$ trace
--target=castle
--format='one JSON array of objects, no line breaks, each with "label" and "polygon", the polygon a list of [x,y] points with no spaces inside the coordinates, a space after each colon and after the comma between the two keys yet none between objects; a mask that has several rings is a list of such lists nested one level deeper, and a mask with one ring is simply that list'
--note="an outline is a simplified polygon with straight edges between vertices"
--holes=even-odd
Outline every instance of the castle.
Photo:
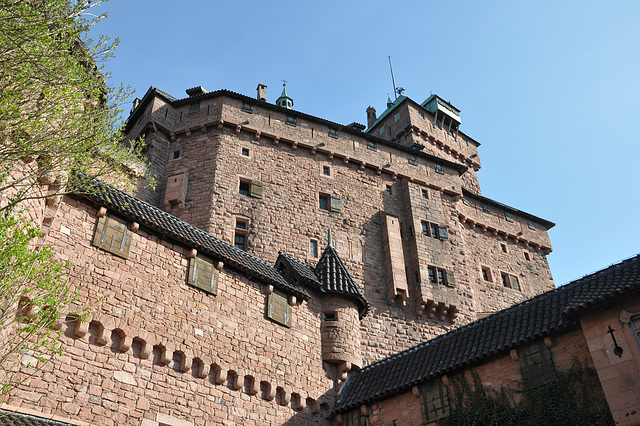
[{"label": "castle", "polygon": [[[640,282],[637,257],[562,289],[555,289],[546,257],[552,251],[547,231],[555,224],[482,195],[477,173],[480,168],[479,143],[461,131],[460,110],[434,94],[420,104],[404,96],[388,100],[385,112],[367,108],[367,124],[342,125],[296,111],[285,86],[274,104],[267,102],[265,85],[260,84],[255,98],[224,90],[208,92],[201,87],[190,88],[181,100],[152,87],[135,102],[126,126],[126,139],[145,138],[149,171],[158,180],[154,189],[142,178],[134,196],[97,181],[90,192],[67,196],[43,214],[48,241],[61,259],[74,261],[71,279],[87,300],[101,300],[85,323],[70,320],[63,324],[66,354],[43,365],[25,355],[24,373],[29,376],[15,394],[14,406],[27,415],[50,417],[61,424],[141,425],[266,424],[424,424],[447,415],[449,376],[476,366],[495,383],[538,385],[553,380],[555,371],[569,368],[574,356],[598,370],[626,368],[624,377],[640,378],[638,347],[633,343]],[[631,411],[640,396],[618,385],[622,374],[601,380],[603,401],[631,392],[625,404],[610,411],[631,424],[640,418]],[[616,334],[626,352],[619,359],[593,354],[610,351],[606,328],[621,311],[609,309],[620,302],[628,332]],[[531,375],[527,359],[546,360]],[[614,392],[607,388],[607,379],[618,386]]]}]

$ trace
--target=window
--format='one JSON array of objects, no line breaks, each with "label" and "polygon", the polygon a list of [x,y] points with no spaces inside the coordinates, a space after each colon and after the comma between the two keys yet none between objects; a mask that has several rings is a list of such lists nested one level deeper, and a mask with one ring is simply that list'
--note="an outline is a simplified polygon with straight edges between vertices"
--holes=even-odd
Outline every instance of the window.
[{"label": "window", "polygon": [[514,222],[512,215],[509,211],[505,211],[504,214],[505,220],[508,222]]},{"label": "window", "polygon": [[246,240],[246,235],[238,234],[237,233],[234,237],[234,247],[241,250],[245,250]]},{"label": "window", "polygon": [[240,218],[236,218],[235,226],[234,241],[234,247],[235,247],[241,250],[246,250],[246,245],[247,235],[249,227],[249,223],[247,219]]},{"label": "window", "polygon": [[330,166],[323,166],[322,171],[323,175],[328,176],[332,175],[331,174],[331,171]]},{"label": "window", "polygon": [[291,307],[288,303],[288,295],[280,290],[275,289],[268,295],[267,306],[267,317],[276,322],[291,328]]},{"label": "window", "polygon": [[425,385],[420,387],[421,411],[422,409],[423,421],[424,424],[430,423],[443,418],[450,414],[450,404],[448,394],[448,388],[443,384],[441,379],[436,379],[426,383]]},{"label": "window", "polygon": [[332,212],[341,212],[341,198],[337,196],[328,194],[319,194],[319,203],[318,205],[320,209]]},{"label": "window", "polygon": [[241,110],[245,112],[252,113],[253,111],[253,107],[252,105],[248,103],[243,101],[242,103]]},{"label": "window", "polygon": [[482,205],[482,211],[485,213],[491,213],[491,209],[489,205],[488,204],[483,202]]},{"label": "window", "polygon": [[549,383],[555,380],[557,376],[551,353],[541,339],[533,344],[517,350],[521,373],[523,380],[525,390],[532,389]]},{"label": "window", "polygon": [[529,228],[530,229],[535,230],[536,228],[535,223],[533,221],[529,220],[527,220],[527,224]]},{"label": "window", "polygon": [[418,113],[420,117],[424,119],[425,117],[424,113],[421,111],[418,112]]},{"label": "window", "polygon": [[108,213],[99,219],[94,236],[93,245],[99,248],[126,259],[128,258],[131,241],[132,230],[130,232],[128,222],[120,218]]},{"label": "window", "polygon": [[189,269],[187,283],[191,285],[213,294],[217,294],[219,273],[214,267],[213,259],[200,253],[194,258],[190,259]]},{"label": "window", "polygon": [[325,312],[324,315],[324,320],[327,321],[337,321],[337,313],[335,312]]},{"label": "window", "polygon": [[427,199],[429,198],[428,191],[429,190],[423,189],[421,191],[422,197],[423,199]]},{"label": "window", "polygon": [[195,103],[191,103],[189,107],[189,114],[196,113],[200,111],[200,102],[193,102]]},{"label": "window", "polygon": [[436,163],[435,166],[435,172],[439,174],[444,174],[444,169],[442,165],[438,163]]},{"label": "window", "polygon": [[310,257],[315,258],[319,257],[318,256],[318,241],[316,240],[310,240],[309,245],[309,253]]},{"label": "window", "polygon": [[523,253],[524,255],[525,260],[530,261],[530,258],[529,253],[525,252]]},{"label": "window", "polygon": [[343,426],[366,426],[370,424],[368,420],[362,413],[360,407],[342,414],[343,422]]},{"label": "window", "polygon": [[392,193],[392,186],[390,185],[386,185],[385,190],[385,192],[389,195],[393,194]]},{"label": "window", "polygon": [[397,122],[399,121],[401,117],[399,112],[395,114],[394,117],[394,121]]},{"label": "window", "polygon": [[446,226],[424,221],[421,222],[423,235],[442,240],[448,240],[448,231]]},{"label": "window", "polygon": [[417,157],[413,154],[408,154],[408,161],[410,165],[418,165],[418,161]]},{"label": "window", "polygon": [[181,151],[177,150],[173,152],[173,159],[179,159],[180,157],[180,152]]},{"label": "window", "polygon": [[383,124],[381,127],[380,125],[379,131],[379,135],[383,135],[385,131],[385,128]]},{"label": "window", "polygon": [[511,288],[515,290],[520,291],[520,287],[518,278],[516,276],[512,275],[502,272],[501,274],[503,286],[509,288]]},{"label": "window", "polygon": [[471,203],[469,199],[463,196],[462,200],[465,205],[470,206],[471,206]]},{"label": "window", "polygon": [[507,253],[507,248],[505,244],[501,244],[501,249],[503,253]]},{"label": "window", "polygon": [[337,128],[331,127],[329,127],[328,130],[328,136],[334,138],[338,139],[338,132]]},{"label": "window", "polygon": [[371,141],[367,141],[367,148],[370,150],[377,151],[377,146],[376,142]]},{"label": "window", "polygon": [[241,150],[241,154],[244,156],[249,157],[250,153],[249,148],[247,148],[243,147]]},{"label": "window", "polygon": [[449,271],[444,269],[433,266],[429,266],[428,268],[429,282],[432,284],[436,284],[443,285],[451,287],[455,287],[455,279],[453,271]]},{"label": "window", "polygon": [[285,124],[292,126],[297,126],[297,119],[296,117],[288,116],[289,115],[285,116]]},{"label": "window", "polygon": [[245,180],[240,180],[239,187],[239,193],[242,195],[250,196],[254,198],[263,198],[263,186],[262,182]]},{"label": "window", "polygon": [[490,268],[485,266],[482,266],[481,268],[482,272],[482,276],[484,280],[484,281],[491,282],[492,282],[492,277]]}]

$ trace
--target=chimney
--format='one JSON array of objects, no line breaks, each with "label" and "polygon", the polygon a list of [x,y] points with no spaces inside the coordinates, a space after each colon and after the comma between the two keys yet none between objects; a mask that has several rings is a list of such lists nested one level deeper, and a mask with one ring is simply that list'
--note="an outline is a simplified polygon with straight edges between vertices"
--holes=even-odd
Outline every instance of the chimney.
[{"label": "chimney", "polygon": [[190,88],[186,90],[187,95],[191,98],[208,93],[202,86],[198,86],[196,87]]},{"label": "chimney", "polygon": [[377,119],[376,112],[375,108],[373,106],[369,106],[366,110],[367,116],[367,121],[368,129],[369,127],[370,129]]},{"label": "chimney", "polygon": [[267,85],[263,84],[258,84],[257,89],[257,100],[261,101],[266,102],[266,91]]}]

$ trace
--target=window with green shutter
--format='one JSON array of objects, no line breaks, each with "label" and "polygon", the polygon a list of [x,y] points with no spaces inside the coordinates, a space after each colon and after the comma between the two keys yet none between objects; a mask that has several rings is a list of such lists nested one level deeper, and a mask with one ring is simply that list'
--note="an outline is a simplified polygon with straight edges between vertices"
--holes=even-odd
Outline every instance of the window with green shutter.
[{"label": "window with green shutter", "polygon": [[541,339],[533,344],[517,350],[519,359],[520,367],[525,389],[532,389],[546,384],[555,380],[557,376],[551,353]]},{"label": "window with green shutter", "polygon": [[420,387],[421,406],[423,417],[423,423],[430,423],[443,418],[450,414],[450,405],[448,393],[448,389],[439,378],[431,381]]},{"label": "window with green shutter", "polygon": [[341,212],[341,198],[339,197],[334,195],[330,195],[330,211],[333,212]]},{"label": "window with green shutter", "polygon": [[188,278],[188,284],[206,291],[215,295],[217,294],[218,287],[219,271],[215,269],[213,259],[204,255],[199,254],[194,258],[190,259]]},{"label": "window with green shutter", "polygon": [[267,317],[280,324],[291,327],[291,307],[288,302],[288,295],[280,290],[274,289],[268,296]]},{"label": "window with green shutter", "polygon": [[125,259],[128,258],[131,241],[131,237],[132,231],[129,230],[129,223],[125,220],[108,213],[99,219],[94,236],[93,245]]},{"label": "window with green shutter", "polygon": [[251,181],[251,191],[250,193],[251,197],[258,198],[262,198],[263,196],[263,183],[258,181]]}]

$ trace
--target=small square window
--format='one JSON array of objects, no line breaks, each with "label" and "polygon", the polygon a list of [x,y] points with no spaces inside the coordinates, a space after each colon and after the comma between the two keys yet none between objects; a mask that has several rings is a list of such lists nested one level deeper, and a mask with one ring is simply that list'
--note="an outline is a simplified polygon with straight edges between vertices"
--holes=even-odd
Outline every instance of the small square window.
[{"label": "small square window", "polygon": [[324,176],[329,176],[331,175],[331,171],[330,166],[323,166],[322,171]]},{"label": "small square window", "polygon": [[421,111],[418,112],[420,117],[424,119],[425,117],[424,113]]},{"label": "small square window", "polygon": [[330,202],[330,198],[329,195],[324,194],[320,194],[319,197],[319,209],[329,211]]},{"label": "small square window", "polygon": [[392,186],[390,185],[386,185],[385,189],[385,193],[389,195],[393,194],[392,193]]},{"label": "small square window", "polygon": [[529,253],[525,252],[524,251],[524,256],[525,260],[530,261],[530,257]]},{"label": "small square window", "polygon": [[245,220],[240,219],[236,219],[236,221],[235,228],[241,230],[247,230],[248,228],[248,222]]},{"label": "small square window", "polygon": [[482,211],[485,213],[491,213],[491,209],[489,205],[486,203],[482,203]]},{"label": "small square window", "polygon": [[329,127],[328,130],[328,136],[334,138],[338,138],[338,130],[335,128]]},{"label": "small square window", "polygon": [[535,230],[536,228],[535,223],[533,221],[529,220],[527,220],[527,224],[529,228],[530,229]]},{"label": "small square window", "polygon": [[367,141],[367,148],[374,151],[377,151],[377,146],[376,142],[371,141]]},{"label": "small square window", "polygon": [[179,159],[180,157],[180,152],[181,151],[177,150],[173,152],[173,159]]},{"label": "small square window", "polygon": [[379,131],[379,135],[383,135],[385,131],[385,128],[383,124],[381,127],[380,125]]},{"label": "small square window", "polygon": [[429,223],[424,221],[421,222],[422,230],[423,235],[428,236],[430,236],[429,231]]},{"label": "small square window", "polygon": [[241,154],[244,156],[249,157],[249,152],[250,154],[249,148],[247,148],[243,147],[241,150]]},{"label": "small square window", "polygon": [[292,126],[297,126],[297,119],[296,117],[288,116],[289,115],[285,116],[285,124]]},{"label": "small square window", "polygon": [[508,222],[514,222],[514,220],[511,213],[509,211],[505,211],[504,213],[505,219]]},{"label": "small square window", "polygon": [[464,202],[462,203],[468,206],[471,206],[471,203],[469,199],[463,196],[462,201]]},{"label": "small square window", "polygon": [[241,179],[239,187],[239,193],[242,195],[250,196],[251,187],[251,183],[247,181],[242,181]]},{"label": "small square window", "polygon": [[325,312],[324,315],[324,320],[327,321],[333,322],[338,320],[337,313],[335,312]]},{"label": "small square window", "polygon": [[253,111],[253,107],[252,105],[248,103],[243,101],[242,104],[241,110],[245,112],[252,113]]},{"label": "small square window", "polygon": [[501,244],[501,249],[503,253],[507,253],[507,248],[505,244]]},{"label": "small square window", "polygon": [[436,163],[435,166],[435,172],[439,174],[444,174],[444,169],[442,165],[438,163]]},{"label": "small square window", "polygon": [[319,257],[318,256],[318,241],[316,240],[310,240],[309,245],[309,253],[310,257],[315,258]]},{"label": "small square window", "polygon": [[421,190],[422,196],[422,198],[425,199],[429,199],[428,190],[424,189]]},{"label": "small square window", "polygon": [[189,107],[189,112],[190,114],[199,112],[200,110],[200,102],[193,102],[195,103],[191,103]]},{"label": "small square window", "polygon": [[400,120],[401,116],[399,112],[395,114],[394,117],[394,121],[397,122]]},{"label": "small square window", "polygon": [[418,161],[417,157],[413,154],[408,154],[408,160],[409,164],[414,165],[418,165]]}]

